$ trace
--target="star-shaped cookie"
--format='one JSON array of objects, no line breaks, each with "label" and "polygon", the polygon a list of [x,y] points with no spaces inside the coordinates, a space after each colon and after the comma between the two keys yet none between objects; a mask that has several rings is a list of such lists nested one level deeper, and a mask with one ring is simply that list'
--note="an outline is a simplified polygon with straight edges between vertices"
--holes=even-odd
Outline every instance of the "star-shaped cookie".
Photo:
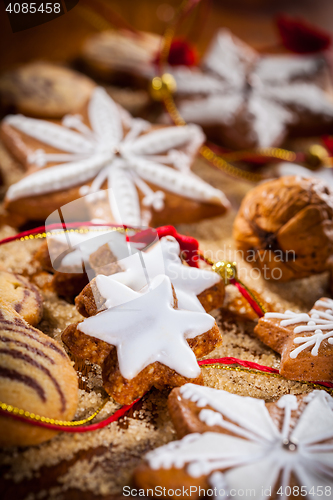
[{"label": "star-shaped cookie", "polygon": [[107,309],[77,324],[71,325],[63,332],[62,339],[74,356],[102,364],[104,388],[118,403],[127,404],[140,397],[153,386],[160,388],[166,386],[180,386],[190,379],[197,384],[202,382],[201,370],[195,358],[209,353],[217,345],[221,343],[221,335],[213,317],[203,312],[188,311],[176,309],[177,301],[169,277],[160,274],[151,280],[149,287],[141,292],[136,292],[116,281],[101,275],[96,278],[101,293],[106,299]]},{"label": "star-shaped cookie", "polygon": [[[3,140],[9,149],[28,169],[27,175],[8,189],[5,202],[6,209],[27,219],[45,219],[61,206],[63,212],[67,210],[71,218],[90,220],[96,219],[132,226],[158,225],[164,223],[188,222],[224,213],[230,203],[221,191],[213,187],[191,172],[190,166],[204,139],[201,129],[195,125],[180,127],[154,126],[141,119],[134,119],[111,99],[103,88],[95,87],[90,99],[80,115],[66,115],[61,123],[29,118],[19,115],[9,115],[3,120],[1,132]],[[78,214],[74,213],[74,205],[63,207],[83,196],[85,197]]]},{"label": "star-shaped cookie", "polygon": [[281,354],[280,373],[287,378],[294,380],[317,381],[333,381],[333,300],[326,298],[322,298],[315,303],[312,310],[308,313],[296,313],[288,310],[284,313],[268,312],[260,319],[254,331],[259,339],[274,350]]},{"label": "star-shaped cookie", "polygon": [[[109,276],[108,280],[113,279],[137,291],[148,285],[153,278],[162,273],[169,277],[175,290],[178,301],[178,308],[186,310],[208,312],[222,305],[224,300],[225,288],[223,281],[217,274],[209,270],[191,267],[183,263],[180,257],[180,245],[172,236],[163,237],[150,248],[140,254],[133,251],[132,255],[127,257],[123,251],[123,259],[119,258],[121,254],[121,239],[125,236],[115,233],[107,244],[102,246],[95,252],[90,255],[90,264],[96,274],[103,274]],[[76,299],[76,304],[81,314],[90,316],[91,312],[87,314],[86,306],[90,312],[92,302],[93,311],[97,304],[103,305],[93,280]],[[119,241],[119,247],[115,246]]]},{"label": "star-shaped cookie", "polygon": [[278,146],[290,130],[300,135],[322,133],[331,129],[333,121],[333,104],[330,79],[327,65],[321,56],[271,55],[260,55],[225,29],[220,29],[214,38],[208,51],[202,61],[201,68],[188,68],[182,67],[170,69],[176,81],[177,87],[175,95],[179,111],[185,121],[201,124],[210,136],[218,139],[228,146],[241,149],[245,148]]},{"label": "star-shaped cookie", "polygon": [[285,395],[276,402],[267,404],[262,400],[239,396],[220,390],[188,384],[173,390],[169,398],[169,410],[178,434],[182,439],[153,450],[146,455],[143,464],[135,470],[134,479],[137,487],[148,495],[156,487],[165,488],[165,496],[177,497],[177,491],[187,491],[190,498],[195,499],[215,490],[215,497],[240,499],[245,491],[256,499],[271,498],[288,498],[288,492],[302,489],[311,498],[311,490],[317,492],[318,485],[327,492],[332,491],[333,481],[333,398],[323,391],[315,391],[305,396]]}]

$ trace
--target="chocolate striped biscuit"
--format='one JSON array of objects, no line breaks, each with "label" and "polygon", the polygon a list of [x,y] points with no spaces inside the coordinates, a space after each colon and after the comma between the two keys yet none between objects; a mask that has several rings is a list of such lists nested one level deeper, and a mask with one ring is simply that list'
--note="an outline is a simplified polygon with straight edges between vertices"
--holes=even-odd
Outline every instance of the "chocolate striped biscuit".
[{"label": "chocolate striped biscuit", "polygon": [[43,313],[43,306],[42,297],[38,289],[25,278],[22,276],[12,273],[4,271],[0,271],[0,296],[13,307],[14,310],[22,316],[25,321],[34,326],[35,326],[41,321]]},{"label": "chocolate striped biscuit", "polygon": [[[78,384],[76,374],[67,355],[58,343],[30,325],[10,306],[0,299],[0,401],[39,415],[56,419],[71,420],[75,414],[78,398]],[[0,423],[1,428],[0,445],[5,446],[15,445],[24,446],[37,444],[49,439],[54,436],[55,432],[18,421],[6,416],[0,416]]]}]

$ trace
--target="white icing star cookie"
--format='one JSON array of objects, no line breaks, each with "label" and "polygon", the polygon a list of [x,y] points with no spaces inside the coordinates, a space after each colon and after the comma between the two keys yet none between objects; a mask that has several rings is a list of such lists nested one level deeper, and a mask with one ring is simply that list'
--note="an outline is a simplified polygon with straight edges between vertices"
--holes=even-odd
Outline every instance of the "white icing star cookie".
[{"label": "white icing star cookie", "polygon": [[[215,273],[211,271],[192,267],[183,264],[180,257],[180,247],[175,238],[169,236],[163,238],[153,246],[150,250],[141,253],[141,258],[136,254],[117,263],[125,270],[111,275],[105,280],[115,280],[128,286],[137,291],[148,285],[151,280],[161,273],[166,274],[170,279],[174,287],[177,296],[179,309],[195,311],[204,311],[204,308],[197,296],[218,284],[220,289],[221,282],[221,278]],[[110,248],[113,254],[113,249],[114,245]]]},{"label": "white icing star cookie", "polygon": [[166,385],[173,386],[183,385],[189,378],[198,383],[202,382],[201,371],[195,358],[207,354],[217,345],[221,343],[221,336],[213,317],[203,312],[176,309],[176,298],[169,278],[164,275],[159,275],[151,280],[150,285],[140,292],[135,291],[123,284],[103,276],[96,276],[97,283],[107,302],[108,309],[86,319],[82,322],[68,327],[62,334],[63,341],[75,356],[80,356],[83,345],[85,350],[85,359],[89,359],[89,341],[92,354],[96,358],[96,352],[100,349],[105,350],[105,346],[111,346],[109,353],[102,361],[104,387],[117,401],[126,404],[142,395],[153,386],[160,388]]}]

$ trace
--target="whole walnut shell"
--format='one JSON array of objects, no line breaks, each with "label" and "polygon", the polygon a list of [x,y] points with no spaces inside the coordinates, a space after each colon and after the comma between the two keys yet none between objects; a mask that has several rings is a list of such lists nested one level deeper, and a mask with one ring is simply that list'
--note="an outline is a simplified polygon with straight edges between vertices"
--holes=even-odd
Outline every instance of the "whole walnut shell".
[{"label": "whole walnut shell", "polygon": [[245,259],[259,269],[265,278],[286,281],[303,277],[322,272],[329,268],[329,261],[332,257],[333,251],[333,193],[327,185],[321,180],[313,178],[304,178],[297,176],[288,176],[260,184],[248,193],[244,199],[234,223],[233,233],[238,249],[243,251]]}]

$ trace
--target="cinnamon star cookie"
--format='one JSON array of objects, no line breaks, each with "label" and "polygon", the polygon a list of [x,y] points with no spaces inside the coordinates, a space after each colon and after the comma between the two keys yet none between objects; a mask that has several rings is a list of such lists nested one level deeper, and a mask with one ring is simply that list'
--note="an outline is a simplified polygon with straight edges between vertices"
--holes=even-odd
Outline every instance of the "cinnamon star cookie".
[{"label": "cinnamon star cookie", "polygon": [[140,397],[153,386],[160,389],[165,386],[173,387],[181,385],[190,380],[196,383],[202,383],[201,371],[196,359],[208,353],[221,343],[221,335],[213,317],[203,312],[181,310],[177,308],[177,299],[169,278],[164,275],[157,275],[142,292],[136,292],[124,285],[104,276],[97,276],[96,282],[100,295],[106,299],[107,309],[92,316],[80,323],[71,325],[63,331],[62,338],[74,357],[100,363],[102,367],[104,388],[118,403],[127,404]]},{"label": "cinnamon star cookie", "polygon": [[[180,247],[176,239],[170,236],[161,239],[145,252],[133,252],[131,256],[126,257],[127,253],[122,254],[125,258],[121,259],[121,241],[125,248],[125,236],[118,233],[113,233],[113,240],[90,255],[90,263],[97,275],[103,274],[137,291],[148,285],[150,281],[159,274],[164,273],[169,277],[174,288],[178,302],[178,308],[186,310],[208,312],[222,305],[225,291],[225,286],[218,274],[208,270],[190,267],[182,262],[180,256]],[[76,299],[76,304],[80,313],[86,316],[86,299],[89,303],[94,299],[96,286],[94,279]],[[94,308],[98,301],[93,300]],[[117,237],[118,245],[114,238]]]}]

